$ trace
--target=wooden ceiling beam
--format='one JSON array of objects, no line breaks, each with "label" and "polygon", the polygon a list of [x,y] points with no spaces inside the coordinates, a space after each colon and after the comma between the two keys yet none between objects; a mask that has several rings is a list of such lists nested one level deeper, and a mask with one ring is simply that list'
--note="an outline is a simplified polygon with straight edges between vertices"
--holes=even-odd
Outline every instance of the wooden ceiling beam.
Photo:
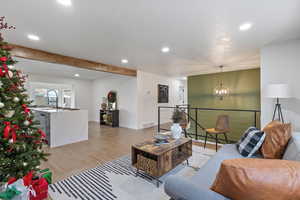
[{"label": "wooden ceiling beam", "polygon": [[132,69],[125,68],[101,63],[87,60],[83,59],[66,56],[49,52],[41,50],[30,48],[18,45],[12,44],[10,44],[13,48],[11,52],[12,56],[23,58],[51,63],[61,64],[68,65],[80,68],[98,71],[111,73],[130,76],[136,76],[137,73],[136,70]]}]

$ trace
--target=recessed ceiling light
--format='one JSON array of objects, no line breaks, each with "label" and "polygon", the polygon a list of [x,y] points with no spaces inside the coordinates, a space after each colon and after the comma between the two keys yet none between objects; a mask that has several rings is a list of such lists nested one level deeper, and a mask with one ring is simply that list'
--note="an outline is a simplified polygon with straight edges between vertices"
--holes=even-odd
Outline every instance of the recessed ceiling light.
[{"label": "recessed ceiling light", "polygon": [[81,76],[77,73],[73,76],[78,77],[79,77]]},{"label": "recessed ceiling light", "polygon": [[170,48],[168,47],[164,47],[160,50],[164,53],[166,53],[170,51]]},{"label": "recessed ceiling light", "polygon": [[230,40],[230,38],[225,37],[221,39],[221,40],[225,42],[229,42]]},{"label": "recessed ceiling light", "polygon": [[245,23],[241,25],[240,25],[239,29],[241,30],[239,31],[244,31],[248,30],[252,27],[252,23],[246,22],[248,23]]},{"label": "recessed ceiling light", "polygon": [[128,62],[128,60],[127,59],[123,59],[120,61],[124,64],[127,64]]},{"label": "recessed ceiling light", "polygon": [[57,0],[57,2],[65,6],[71,6],[72,5],[72,1],[70,0]]},{"label": "recessed ceiling light", "polygon": [[35,41],[39,41],[40,40],[39,36],[31,34],[29,34],[27,35],[28,39]]}]

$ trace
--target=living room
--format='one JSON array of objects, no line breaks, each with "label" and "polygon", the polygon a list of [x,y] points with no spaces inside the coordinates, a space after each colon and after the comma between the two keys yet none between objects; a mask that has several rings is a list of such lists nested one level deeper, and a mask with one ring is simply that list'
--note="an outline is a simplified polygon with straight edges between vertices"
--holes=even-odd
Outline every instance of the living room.
[{"label": "living room", "polygon": [[242,2],[233,0],[224,2],[203,0],[190,2],[174,1],[157,2],[141,1],[126,2],[120,1],[92,1],[88,3],[75,0],[55,0],[44,2],[30,0],[25,2],[15,1],[4,2],[1,6],[0,30],[1,34],[0,49],[0,134],[0,199],[172,199],[176,200],[261,199],[300,199],[299,184],[297,179],[300,175],[300,136],[298,123],[300,106],[298,90],[299,84],[298,78],[300,61],[300,2],[295,0],[276,2],[270,0]]}]

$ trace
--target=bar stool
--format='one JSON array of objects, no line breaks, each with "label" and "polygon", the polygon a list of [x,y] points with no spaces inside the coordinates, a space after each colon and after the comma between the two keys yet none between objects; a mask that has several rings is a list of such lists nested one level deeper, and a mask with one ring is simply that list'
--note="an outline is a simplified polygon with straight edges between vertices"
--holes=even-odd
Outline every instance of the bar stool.
[{"label": "bar stool", "polygon": [[218,135],[219,135],[223,134],[225,139],[226,143],[228,143],[227,133],[230,132],[229,121],[229,116],[227,115],[219,115],[217,119],[216,126],[215,128],[211,128],[205,129],[206,134],[205,137],[205,141],[204,148],[206,148],[206,146],[208,135],[212,136],[210,137],[213,138],[214,138],[216,143],[216,152],[218,149]]}]

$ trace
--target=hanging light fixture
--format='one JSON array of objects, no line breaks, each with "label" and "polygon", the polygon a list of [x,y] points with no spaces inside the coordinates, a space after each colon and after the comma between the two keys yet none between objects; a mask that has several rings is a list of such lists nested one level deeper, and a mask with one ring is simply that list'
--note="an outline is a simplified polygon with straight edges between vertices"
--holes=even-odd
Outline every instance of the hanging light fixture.
[{"label": "hanging light fixture", "polygon": [[[219,84],[215,89],[214,94],[220,98],[220,100],[223,100],[224,96],[228,95],[229,93],[229,89],[225,87],[224,86],[222,79],[221,80]],[[223,71],[223,66],[220,66],[221,74]]]}]

